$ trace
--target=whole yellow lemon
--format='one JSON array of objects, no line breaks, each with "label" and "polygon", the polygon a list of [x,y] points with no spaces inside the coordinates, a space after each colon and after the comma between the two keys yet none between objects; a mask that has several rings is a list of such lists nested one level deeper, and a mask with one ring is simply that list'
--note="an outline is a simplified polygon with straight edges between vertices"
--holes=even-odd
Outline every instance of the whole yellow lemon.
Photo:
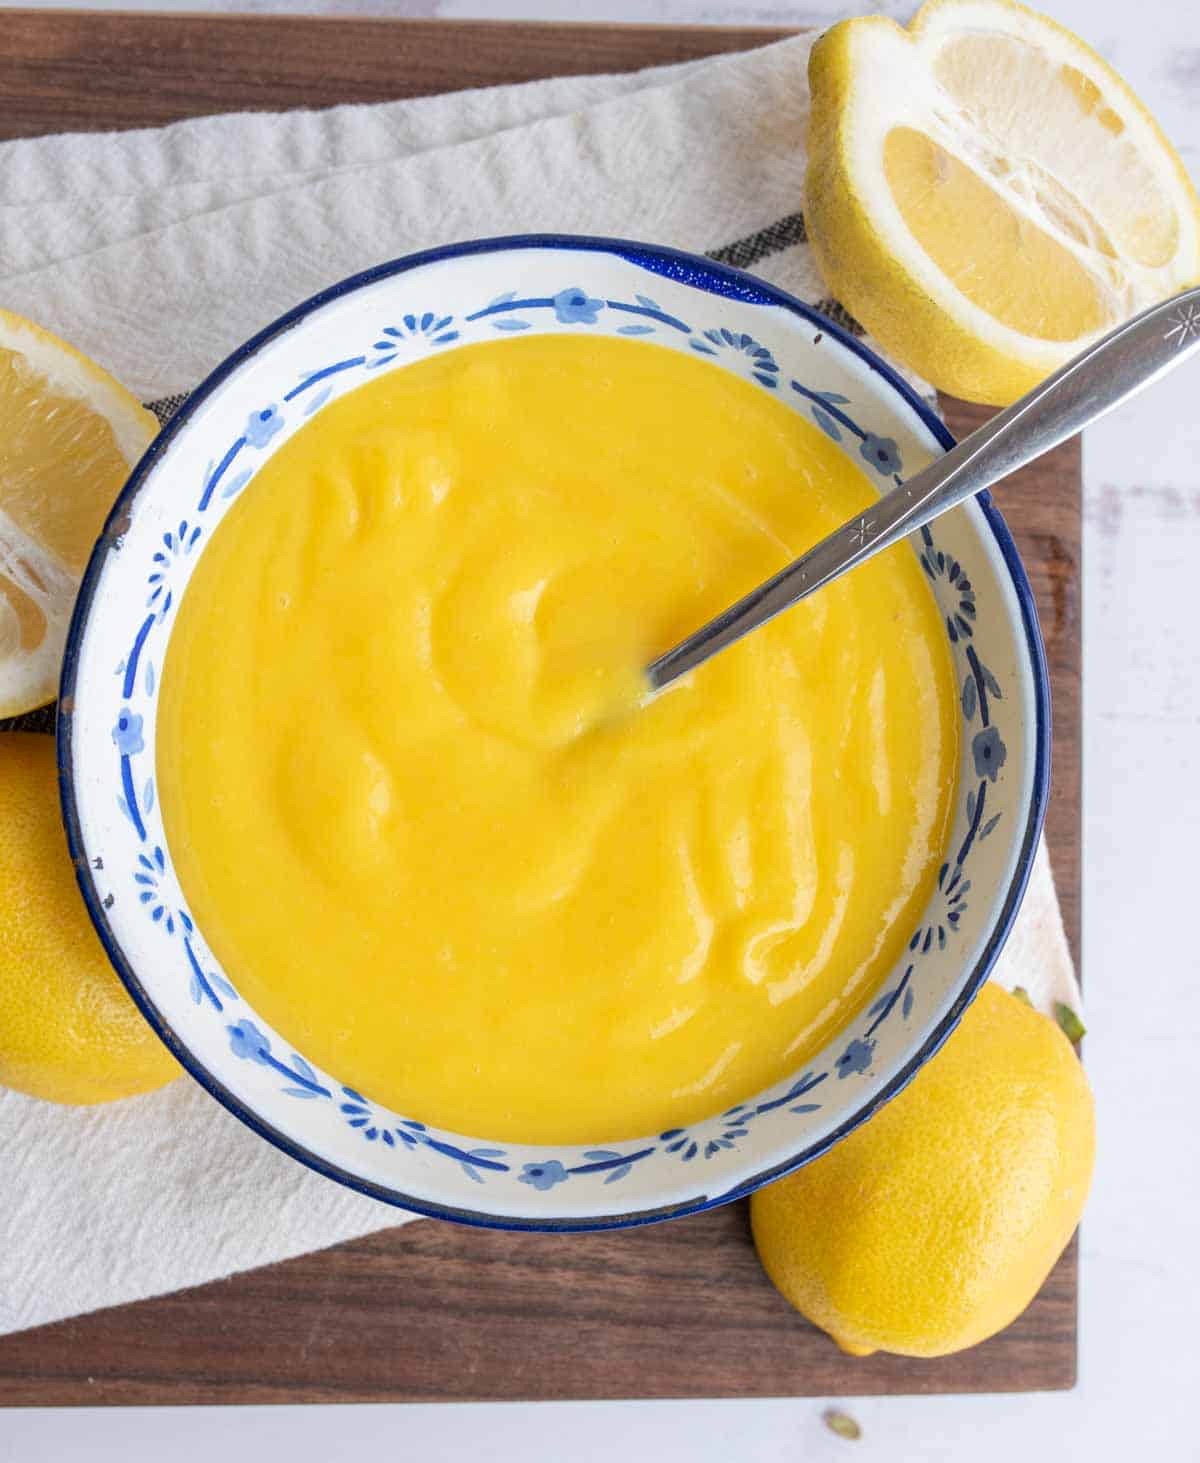
[{"label": "whole yellow lemon", "polygon": [[879,1349],[912,1356],[939,1356],[974,1345],[1010,1324],[1030,1303],[1076,1228],[1088,1191],[1094,1162],[1094,1112],[1090,1088],[1071,1044],[1053,1021],[993,983],[982,990],[946,1043],[897,1097],[831,1150],[789,1177],[754,1194],[751,1205],[753,1233],[761,1261],[774,1284],[805,1317],[828,1332],[845,1351],[863,1355]]},{"label": "whole yellow lemon", "polygon": [[0,1084],[36,1097],[67,1104],[100,1103],[156,1089],[180,1074],[178,1065],[138,1011],[108,961],[80,897],[59,816],[53,738],[34,734],[0,734]]}]

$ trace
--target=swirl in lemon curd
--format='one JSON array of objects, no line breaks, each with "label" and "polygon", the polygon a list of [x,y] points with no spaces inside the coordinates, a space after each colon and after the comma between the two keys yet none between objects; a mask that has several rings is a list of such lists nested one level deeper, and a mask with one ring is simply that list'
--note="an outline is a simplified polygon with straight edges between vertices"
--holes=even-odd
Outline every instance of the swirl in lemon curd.
[{"label": "swirl in lemon curd", "polygon": [[957,758],[954,677],[936,605],[908,545],[897,546],[757,632],[654,700],[643,698],[640,667],[872,500],[867,477],[812,425],[765,391],[711,364],[647,342],[557,335],[481,344],[432,357],[364,385],[323,409],[265,464],[216,532],[184,596],[163,675],[157,766],[166,828],[184,891],[204,936],[246,998],[298,1051],[381,1104],[444,1128],[511,1141],[567,1143],[622,1139],[684,1125],[728,1107],[797,1069],[877,988],[903,950],[932,888],[948,829]]}]

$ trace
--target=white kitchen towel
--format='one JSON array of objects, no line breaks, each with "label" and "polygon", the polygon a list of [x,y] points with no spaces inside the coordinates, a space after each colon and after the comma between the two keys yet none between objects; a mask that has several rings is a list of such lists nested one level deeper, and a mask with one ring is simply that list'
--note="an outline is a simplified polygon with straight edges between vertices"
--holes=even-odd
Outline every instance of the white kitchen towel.
[{"label": "white kitchen towel", "polygon": [[[253,114],[199,120],[159,130],[24,140],[0,145],[0,305],[36,319],[99,360],[148,401],[185,393],[246,337],[306,296],[346,275],[421,247],[482,235],[540,231],[625,235],[715,254],[826,306],[804,237],[802,207],[808,39],[800,38],[748,54],[621,77],[577,78],[321,113]],[[62,1109],[11,1094],[0,1095],[0,1333],[214,1279],[403,1222],[399,1212],[318,1177],[262,1142],[186,1077],[157,1094],[97,1109]],[[1024,984],[1039,1003],[1078,999],[1048,861],[1041,850],[1019,924],[995,973],[1005,984]]]}]

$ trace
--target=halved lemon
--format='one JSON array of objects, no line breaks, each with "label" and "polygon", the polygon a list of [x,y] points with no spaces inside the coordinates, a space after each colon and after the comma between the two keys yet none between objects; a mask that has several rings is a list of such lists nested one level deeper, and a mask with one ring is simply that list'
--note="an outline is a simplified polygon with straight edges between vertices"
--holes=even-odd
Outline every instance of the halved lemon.
[{"label": "halved lemon", "polygon": [[15,315],[0,310],[0,716],[16,715],[48,703],[55,695],[68,624],[80,576],[106,516],[130,470],[158,431],[154,416],[104,370],[52,334]]},{"label": "halved lemon", "polygon": [[816,41],[810,61],[811,110],[806,220],[817,262],[832,292],[885,349],[948,393],[999,406],[1017,398],[1087,343],[1139,310],[1200,280],[1200,203],[1182,163],[1145,107],[1111,68],[1070,31],[1010,0],[929,0],[907,30],[880,15],[842,22]]}]

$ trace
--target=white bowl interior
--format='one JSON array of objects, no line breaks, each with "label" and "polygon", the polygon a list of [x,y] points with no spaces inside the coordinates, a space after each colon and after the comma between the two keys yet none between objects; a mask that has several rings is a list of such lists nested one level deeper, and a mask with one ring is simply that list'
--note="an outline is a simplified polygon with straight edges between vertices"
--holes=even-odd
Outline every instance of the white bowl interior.
[{"label": "white bowl interior", "polygon": [[189,915],[162,827],[154,786],[157,685],[181,595],[222,517],[262,464],[317,410],[372,376],[469,343],[532,333],[634,335],[659,348],[697,354],[760,385],[823,427],[884,490],[942,450],[927,419],[892,377],[827,329],[740,277],[679,256],[640,253],[634,246],[539,241],[448,252],[380,273],[299,311],[222,369],[148,455],[105,531],[87,576],[68,652],[61,731],[66,816],[85,895],[109,952],[140,1003],[192,1071],[245,1119],[308,1163],[393,1203],[480,1222],[571,1227],[625,1222],[694,1209],[745,1189],[812,1154],[905,1080],[978,984],[1007,929],[1031,858],[1044,790],[1046,711],[1036,631],[1021,574],[985,507],[957,509],[916,542],[947,626],[961,691],[963,755],[956,815],[943,877],[907,952],[873,1003],[794,1077],[690,1129],[576,1149],[521,1146],[436,1130],[385,1109],[309,1063],[237,994],[237,972],[221,969]]}]

